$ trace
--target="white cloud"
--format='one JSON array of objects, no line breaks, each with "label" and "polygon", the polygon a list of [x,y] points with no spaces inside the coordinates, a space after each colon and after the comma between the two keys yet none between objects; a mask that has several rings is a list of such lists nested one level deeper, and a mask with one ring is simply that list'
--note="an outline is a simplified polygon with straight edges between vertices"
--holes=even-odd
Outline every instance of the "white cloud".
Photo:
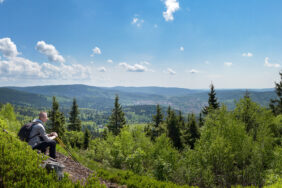
[{"label": "white cloud", "polygon": [[243,53],[242,56],[245,57],[252,57],[254,55],[252,53],[248,52],[247,53]]},{"label": "white cloud", "polygon": [[92,57],[96,54],[100,55],[101,53],[101,51],[99,47],[96,47],[92,49],[93,53],[91,55]]},{"label": "white cloud", "polygon": [[180,51],[184,51],[184,47],[182,45],[180,48]]},{"label": "white cloud", "polygon": [[169,68],[167,68],[167,73],[169,73],[171,75],[175,75],[176,73],[173,69]]},{"label": "white cloud", "polygon": [[192,69],[191,68],[190,73],[194,74],[200,72],[198,70]]},{"label": "white cloud", "polygon": [[15,56],[19,55],[19,51],[18,53],[17,48],[16,46],[10,38],[3,38],[1,39],[0,40],[0,51],[3,55],[3,56],[8,58],[11,57],[17,57]]},{"label": "white cloud", "polygon": [[48,63],[44,63],[40,64],[21,57],[13,57],[6,60],[0,60],[0,72],[1,76],[6,77],[12,79],[16,78],[19,79],[52,79],[68,80],[81,79],[86,79],[90,78],[93,73],[92,68],[78,64],[70,65],[61,64],[58,66]]},{"label": "white cloud", "polygon": [[272,67],[279,68],[280,66],[280,64],[273,64],[269,63],[269,57],[265,57],[265,61],[264,65],[267,67]]},{"label": "white cloud", "polygon": [[139,63],[142,65],[150,65],[150,63],[146,61],[143,61]]},{"label": "white cloud", "polygon": [[154,24],[154,28],[158,28],[158,25],[156,24]]},{"label": "white cloud", "polygon": [[132,21],[131,23],[134,25],[138,26],[136,27],[141,27],[144,22],[144,20],[142,19],[140,19],[135,16]]},{"label": "white cloud", "polygon": [[64,63],[65,61],[64,57],[60,55],[58,51],[56,49],[52,44],[48,44],[43,41],[38,41],[36,47],[36,48],[40,53],[45,55],[47,56],[49,61],[56,62]]},{"label": "white cloud", "polygon": [[224,65],[228,67],[231,67],[232,66],[232,62],[224,62]]},{"label": "white cloud", "polygon": [[124,63],[120,63],[119,66],[124,68],[129,72],[144,72],[148,71],[147,67],[144,66],[140,64],[136,64],[132,66],[133,65],[126,64],[128,63],[122,62]]},{"label": "white cloud", "polygon": [[205,61],[205,64],[209,65],[211,63],[209,61]]},{"label": "white cloud", "polygon": [[102,72],[106,72],[106,68],[105,67],[101,67],[97,69],[99,70],[97,71]]},{"label": "white cloud", "polygon": [[4,1],[5,0],[0,0],[0,3],[3,3]]},{"label": "white cloud", "polygon": [[108,59],[107,62],[109,63],[113,63],[113,60],[112,59]]},{"label": "white cloud", "polygon": [[164,17],[166,21],[170,21],[174,20],[173,13],[177,11],[180,7],[179,6],[179,2],[176,0],[165,0],[165,5],[167,10],[164,12],[163,13],[163,17]]}]

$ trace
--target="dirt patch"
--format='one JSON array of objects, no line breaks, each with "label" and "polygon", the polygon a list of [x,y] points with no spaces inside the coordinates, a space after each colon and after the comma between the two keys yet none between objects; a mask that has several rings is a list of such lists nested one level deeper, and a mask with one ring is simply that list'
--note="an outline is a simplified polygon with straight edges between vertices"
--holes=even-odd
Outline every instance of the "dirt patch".
[{"label": "dirt patch", "polygon": [[[69,174],[69,178],[74,182],[79,181],[83,184],[85,184],[86,181],[89,176],[93,174],[93,171],[82,165],[76,162],[72,159],[58,152],[57,151],[56,156],[57,156],[56,161],[63,164],[65,167],[64,172],[68,173]],[[112,188],[125,188],[128,187],[124,185],[122,186],[118,185],[118,184],[106,181],[99,178],[101,183],[101,184],[105,184],[107,187]]]}]

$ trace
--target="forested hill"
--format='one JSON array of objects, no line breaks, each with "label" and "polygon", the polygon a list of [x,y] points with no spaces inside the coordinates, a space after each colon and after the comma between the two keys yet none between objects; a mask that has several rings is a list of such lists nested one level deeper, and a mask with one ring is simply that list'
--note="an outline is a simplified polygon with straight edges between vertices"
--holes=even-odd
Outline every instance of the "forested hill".
[{"label": "forested hill", "polygon": [[[15,87],[1,88],[1,102],[3,103],[7,102],[24,104],[31,103],[37,106],[50,105],[51,97],[56,96],[62,106],[69,107],[74,97],[76,98],[80,107],[101,110],[109,110],[112,108],[115,95],[119,94],[120,101],[123,106],[140,105],[154,105],[159,104],[163,106],[171,106],[184,112],[184,113],[193,112],[198,113],[207,102],[208,98],[208,90],[196,90],[180,88],[148,87],[114,87],[110,88],[89,86],[85,85],[55,85],[52,86]],[[245,89],[227,89],[229,90],[216,89],[217,96],[220,103],[225,103],[229,109],[233,109],[235,105],[235,100],[237,101],[245,95],[246,91]],[[270,99],[275,97],[274,89],[257,89],[248,91],[253,101],[258,103],[264,106],[268,105]],[[45,102],[49,100],[49,105]]]}]

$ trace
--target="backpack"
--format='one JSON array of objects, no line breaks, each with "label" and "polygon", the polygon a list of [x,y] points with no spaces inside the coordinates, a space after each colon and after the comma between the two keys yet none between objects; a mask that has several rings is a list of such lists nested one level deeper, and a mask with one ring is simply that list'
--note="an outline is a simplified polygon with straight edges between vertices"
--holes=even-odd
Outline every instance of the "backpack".
[{"label": "backpack", "polygon": [[24,125],[23,125],[18,133],[18,138],[19,136],[20,140],[24,141],[29,142],[29,140],[30,140],[36,136],[37,136],[41,133],[39,133],[30,138],[29,137],[32,129],[34,125],[38,124],[38,122],[30,122],[32,123],[28,123]]}]

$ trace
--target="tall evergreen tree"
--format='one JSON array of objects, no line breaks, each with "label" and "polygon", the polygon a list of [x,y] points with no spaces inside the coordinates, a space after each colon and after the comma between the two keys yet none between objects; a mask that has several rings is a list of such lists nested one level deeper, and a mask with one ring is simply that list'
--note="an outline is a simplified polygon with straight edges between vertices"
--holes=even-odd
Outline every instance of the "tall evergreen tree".
[{"label": "tall evergreen tree", "polygon": [[209,96],[208,102],[208,106],[206,106],[202,109],[202,113],[205,115],[207,115],[210,110],[218,109],[219,107],[219,103],[217,102],[216,93],[214,89],[214,85],[212,83],[210,86],[210,93],[208,94]]},{"label": "tall evergreen tree", "polygon": [[90,137],[90,132],[88,128],[86,128],[84,133],[84,137],[83,148],[86,149],[89,147]]},{"label": "tall evergreen tree", "polygon": [[158,106],[157,104],[156,109],[156,115],[153,115],[153,123],[150,130],[150,135],[152,140],[155,140],[156,138],[156,137],[160,136],[163,131],[164,131],[161,126],[161,123],[163,123],[163,115],[159,104]]},{"label": "tall evergreen tree", "polygon": [[65,127],[65,118],[62,112],[59,111],[59,103],[57,101],[55,96],[53,96],[52,107],[51,111],[49,113],[50,123],[51,127],[51,131],[56,132],[57,132],[59,137],[63,138],[64,137]]},{"label": "tall evergreen tree", "polygon": [[80,131],[81,129],[81,120],[79,118],[79,112],[77,103],[75,97],[73,100],[72,108],[70,112],[69,124],[68,129],[71,131]]},{"label": "tall evergreen tree", "polygon": [[280,82],[275,82],[275,90],[277,97],[276,99],[271,99],[270,104],[271,105],[269,105],[273,113],[276,115],[282,114],[282,72],[278,73],[280,74]]},{"label": "tall evergreen tree", "polygon": [[124,113],[120,104],[119,103],[119,98],[117,94],[115,98],[114,109],[113,108],[112,113],[109,119],[109,122],[108,127],[109,131],[113,133],[114,135],[118,135],[120,133],[120,129],[126,124],[126,122],[125,118]]},{"label": "tall evergreen tree", "polygon": [[167,115],[168,113],[166,121],[167,126],[168,136],[172,141],[175,148],[176,147],[178,149],[182,149],[181,136],[179,125],[179,122],[173,110],[172,111],[169,105]]},{"label": "tall evergreen tree", "polygon": [[204,120],[202,116],[202,113],[200,111],[199,118],[199,127],[202,127],[204,124]]},{"label": "tall evergreen tree", "polygon": [[182,135],[184,135],[184,139],[183,140],[185,144],[190,146],[192,150],[193,148],[194,150],[194,146],[196,141],[200,136],[199,128],[198,127],[196,121],[195,115],[192,113],[193,114],[188,114],[188,120],[187,127],[184,134]]}]

